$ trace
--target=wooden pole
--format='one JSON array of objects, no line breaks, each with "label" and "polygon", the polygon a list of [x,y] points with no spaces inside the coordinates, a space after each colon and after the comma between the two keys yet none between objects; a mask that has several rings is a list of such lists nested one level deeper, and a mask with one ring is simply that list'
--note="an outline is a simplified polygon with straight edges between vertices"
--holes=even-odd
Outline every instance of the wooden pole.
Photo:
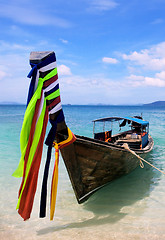
[{"label": "wooden pole", "polygon": [[54,53],[53,51],[38,51],[34,52],[31,52],[30,55],[30,63],[38,64],[39,63]]}]

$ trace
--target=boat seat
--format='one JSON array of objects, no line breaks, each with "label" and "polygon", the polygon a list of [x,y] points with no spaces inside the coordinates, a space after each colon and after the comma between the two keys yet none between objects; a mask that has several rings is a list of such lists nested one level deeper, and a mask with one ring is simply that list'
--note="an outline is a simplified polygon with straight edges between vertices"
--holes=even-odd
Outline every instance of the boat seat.
[{"label": "boat seat", "polygon": [[127,143],[130,148],[139,149],[140,149],[141,144],[141,140],[139,139],[133,139],[129,138],[131,139],[120,139],[116,141],[116,144],[121,146],[125,143]]}]

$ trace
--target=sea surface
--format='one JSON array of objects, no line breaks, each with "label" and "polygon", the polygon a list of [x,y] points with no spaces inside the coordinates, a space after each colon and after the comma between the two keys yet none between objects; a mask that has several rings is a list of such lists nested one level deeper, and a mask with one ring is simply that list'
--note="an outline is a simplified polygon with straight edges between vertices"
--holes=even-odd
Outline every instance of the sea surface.
[{"label": "sea surface", "polygon": [[[130,174],[119,179],[108,185],[97,192],[85,203],[79,205],[76,200],[69,178],[61,157],[60,158],[58,192],[55,216],[53,221],[49,221],[49,198],[47,206],[47,217],[43,219],[38,218],[39,210],[40,195],[44,164],[46,156],[46,146],[44,147],[42,161],[39,176],[38,185],[32,212],[31,217],[28,221],[24,221],[16,211],[17,197],[21,179],[11,177],[19,162],[20,156],[19,138],[25,109],[25,105],[1,105],[0,108],[0,240],[31,240],[35,239],[48,240],[72,240],[105,239],[109,240],[150,239],[165,239],[165,175],[146,164],[143,169],[139,167]],[[63,106],[64,113],[68,127],[76,134],[92,137],[93,129],[92,120],[103,117],[116,116],[131,116],[143,114],[143,119],[150,121],[150,131],[155,143],[152,152],[147,155],[145,159],[160,169],[165,172],[165,108],[156,108],[136,106]],[[50,177],[54,162],[54,154],[52,154]],[[49,180],[48,196],[50,192],[50,182]]]}]

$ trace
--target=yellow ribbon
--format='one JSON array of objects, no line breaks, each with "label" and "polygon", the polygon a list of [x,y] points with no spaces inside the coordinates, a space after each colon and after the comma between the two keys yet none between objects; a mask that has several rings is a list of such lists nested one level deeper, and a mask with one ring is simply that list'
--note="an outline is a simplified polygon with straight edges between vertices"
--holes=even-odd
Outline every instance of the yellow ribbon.
[{"label": "yellow ribbon", "polygon": [[53,220],[55,209],[56,199],[57,193],[58,177],[58,171],[59,155],[59,149],[63,148],[64,147],[76,139],[75,137],[69,128],[68,129],[68,137],[67,139],[63,141],[58,143],[54,142],[55,154],[55,162],[53,174],[52,180],[51,191],[51,195],[50,212],[50,220]]},{"label": "yellow ribbon", "polygon": [[51,193],[51,198],[50,213],[50,220],[53,220],[55,209],[56,199],[57,193],[58,177],[58,170],[59,154],[59,148],[57,143],[56,142],[54,146],[55,150],[55,162],[53,174],[52,180]]}]

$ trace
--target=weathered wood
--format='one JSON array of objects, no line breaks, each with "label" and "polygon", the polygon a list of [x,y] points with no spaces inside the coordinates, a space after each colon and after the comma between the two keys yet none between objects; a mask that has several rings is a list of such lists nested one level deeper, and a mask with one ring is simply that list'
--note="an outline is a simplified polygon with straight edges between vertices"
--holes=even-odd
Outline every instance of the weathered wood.
[{"label": "weathered wood", "polygon": [[[84,187],[82,183],[82,179],[81,172],[78,160],[76,156],[75,147],[74,143],[71,144],[62,149],[61,150],[61,151],[63,158],[65,164],[71,181],[72,185],[73,188],[78,202],[79,202],[79,200],[84,194]],[[62,150],[65,149],[65,151]]]},{"label": "weathered wood", "polygon": [[31,63],[35,63],[35,64],[39,63],[54,53],[53,51],[35,51],[30,53],[30,58],[29,59]]},{"label": "weathered wood", "polygon": [[[85,137],[75,136],[77,137],[76,141],[71,145],[73,146],[61,149],[61,153],[68,171],[75,194],[79,203],[86,201],[90,196],[92,194],[100,188],[104,186],[110,182],[124,175],[129,173],[135,169],[139,164],[139,160],[127,150],[120,146],[116,146],[112,144],[99,141],[89,138]],[[148,152],[152,150],[153,144],[153,140],[149,135],[149,142],[146,148],[142,150],[137,150],[138,154],[143,154]]]}]

